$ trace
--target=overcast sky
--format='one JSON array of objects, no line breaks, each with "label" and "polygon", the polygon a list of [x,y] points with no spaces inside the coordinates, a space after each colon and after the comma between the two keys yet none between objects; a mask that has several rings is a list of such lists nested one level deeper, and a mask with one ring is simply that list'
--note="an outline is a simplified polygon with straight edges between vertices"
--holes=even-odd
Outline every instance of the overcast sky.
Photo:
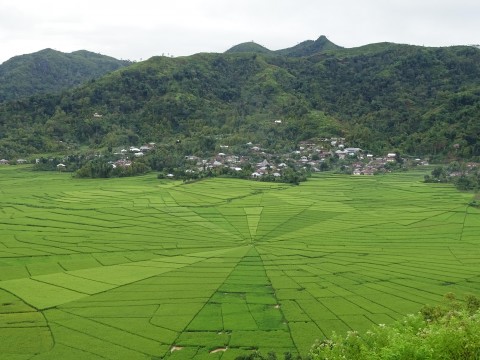
[{"label": "overcast sky", "polygon": [[68,52],[83,49],[123,59],[140,60],[156,55],[184,56],[200,52],[222,52],[239,43],[253,41],[272,50],[276,50],[293,46],[305,40],[314,40],[325,34],[332,42],[344,47],[354,47],[382,41],[429,46],[444,46],[480,43],[480,0],[244,0],[46,0],[0,0],[0,64],[14,56],[38,51],[47,48]]}]

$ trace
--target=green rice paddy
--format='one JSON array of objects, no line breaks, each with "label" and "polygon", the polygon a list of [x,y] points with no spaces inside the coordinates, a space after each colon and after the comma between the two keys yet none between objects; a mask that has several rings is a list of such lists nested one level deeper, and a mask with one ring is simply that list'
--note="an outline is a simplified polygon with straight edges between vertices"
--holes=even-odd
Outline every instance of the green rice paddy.
[{"label": "green rice paddy", "polygon": [[191,184],[157,180],[154,175],[135,178],[99,180],[77,180],[67,174],[31,172],[27,167],[0,167],[0,352],[3,358],[17,360],[36,359],[233,359],[254,349],[305,354],[314,341],[329,335],[332,331],[363,330],[374,324],[390,323],[406,314],[418,311],[423,304],[439,302],[446,292],[480,294],[480,210],[467,206],[473,195],[459,192],[449,185],[424,184],[420,172],[371,177],[319,176],[297,186],[217,178]]}]

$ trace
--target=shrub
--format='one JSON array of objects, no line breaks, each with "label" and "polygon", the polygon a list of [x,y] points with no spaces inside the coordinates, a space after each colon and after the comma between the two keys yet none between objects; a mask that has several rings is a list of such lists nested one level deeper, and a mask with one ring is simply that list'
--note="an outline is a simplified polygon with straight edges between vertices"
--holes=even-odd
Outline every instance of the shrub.
[{"label": "shrub", "polygon": [[435,306],[426,306],[417,314],[408,316],[391,326],[379,325],[361,335],[356,332],[349,332],[346,336],[334,335],[330,339],[315,343],[311,348],[309,356],[313,359],[323,360],[350,359],[360,360],[387,359],[404,360],[427,359],[449,359],[476,360],[480,359],[480,299],[472,295],[468,295],[463,302],[458,301],[452,294],[446,294],[446,304]]}]

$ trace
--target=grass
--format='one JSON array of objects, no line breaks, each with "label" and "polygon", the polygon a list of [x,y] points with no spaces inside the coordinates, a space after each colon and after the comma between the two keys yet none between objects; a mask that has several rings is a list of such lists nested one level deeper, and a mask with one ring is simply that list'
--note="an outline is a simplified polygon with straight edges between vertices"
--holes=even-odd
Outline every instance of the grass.
[{"label": "grass", "polygon": [[135,178],[86,180],[72,179],[68,174],[32,172],[27,166],[0,167],[0,351],[8,358],[21,359],[230,359],[254,349],[305,354],[316,339],[323,339],[333,331],[362,330],[379,323],[392,323],[407,313],[417,312],[425,303],[438,303],[446,292],[480,294],[479,244],[480,210],[466,206],[473,196],[444,185],[422,183],[422,172],[370,177],[324,175],[315,177],[297,187],[220,178],[184,185],[178,182],[160,181],[151,175]]}]

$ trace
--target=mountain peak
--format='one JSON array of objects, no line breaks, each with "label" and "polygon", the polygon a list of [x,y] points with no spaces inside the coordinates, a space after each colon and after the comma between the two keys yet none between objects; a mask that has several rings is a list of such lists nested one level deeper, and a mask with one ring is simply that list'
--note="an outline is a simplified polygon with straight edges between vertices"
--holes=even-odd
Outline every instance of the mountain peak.
[{"label": "mountain peak", "polygon": [[316,41],[308,40],[300,43],[296,46],[277,51],[278,54],[286,56],[298,57],[314,55],[314,54],[330,50],[340,49],[343,48],[339,46],[330,41],[325,35],[321,35]]},{"label": "mountain peak", "polygon": [[236,45],[232,47],[224,53],[243,53],[247,52],[252,53],[270,53],[271,51],[263,46],[258,44],[253,41],[249,41],[251,42],[246,42]]}]

